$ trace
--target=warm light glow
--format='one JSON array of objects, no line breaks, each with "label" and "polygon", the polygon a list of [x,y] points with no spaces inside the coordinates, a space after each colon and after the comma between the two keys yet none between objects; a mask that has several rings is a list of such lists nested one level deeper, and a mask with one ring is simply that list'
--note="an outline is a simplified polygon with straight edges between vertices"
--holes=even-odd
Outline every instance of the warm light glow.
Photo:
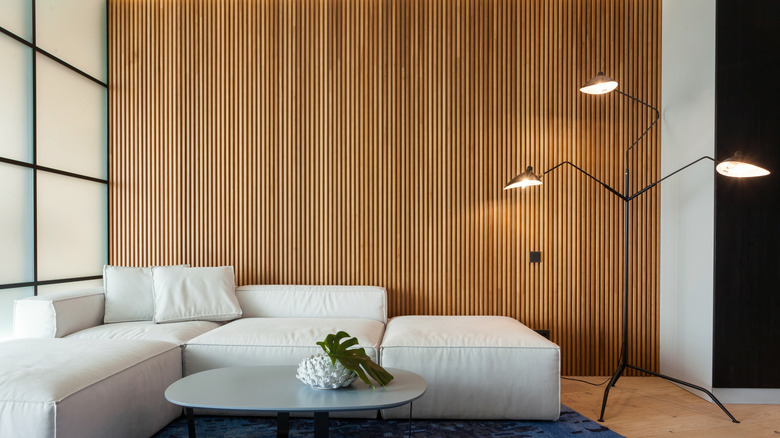
[{"label": "warm light glow", "polygon": [[729,159],[719,163],[716,167],[717,172],[725,176],[738,178],[755,177],[765,176],[771,174],[767,170],[749,163]]},{"label": "warm light glow", "polygon": [[542,182],[537,180],[522,180],[524,181],[520,181],[513,183],[508,184],[504,189],[505,190],[506,190],[519,187],[519,188],[524,189],[527,187],[531,186],[540,185],[543,183]]},{"label": "warm light glow", "polygon": [[606,75],[602,72],[599,72],[596,76],[588,81],[580,90],[582,92],[588,94],[604,94],[612,91],[619,85],[616,81]]},{"label": "warm light glow", "polygon": [[541,185],[542,181],[533,172],[532,166],[528,166],[526,170],[513,178],[504,188],[504,190],[512,189],[518,187],[524,189],[530,186]]}]

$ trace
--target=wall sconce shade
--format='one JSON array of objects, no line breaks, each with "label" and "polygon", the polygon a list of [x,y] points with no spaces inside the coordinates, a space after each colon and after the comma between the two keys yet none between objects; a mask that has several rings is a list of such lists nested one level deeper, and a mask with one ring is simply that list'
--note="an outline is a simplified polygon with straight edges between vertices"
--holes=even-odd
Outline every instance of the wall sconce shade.
[{"label": "wall sconce shade", "polygon": [[740,151],[736,152],[734,156],[718,163],[716,167],[717,172],[724,176],[737,178],[756,177],[770,175],[769,171],[758,166],[746,162]]},{"label": "wall sconce shade", "polygon": [[513,178],[503,189],[506,190],[514,188],[519,187],[523,189],[530,186],[540,185],[543,183],[538,176],[534,174],[532,166],[528,166],[526,170]]},{"label": "wall sconce shade", "polygon": [[598,74],[583,85],[580,91],[587,94],[605,94],[610,92],[617,88],[618,84],[615,80],[607,76],[603,72],[599,72]]}]

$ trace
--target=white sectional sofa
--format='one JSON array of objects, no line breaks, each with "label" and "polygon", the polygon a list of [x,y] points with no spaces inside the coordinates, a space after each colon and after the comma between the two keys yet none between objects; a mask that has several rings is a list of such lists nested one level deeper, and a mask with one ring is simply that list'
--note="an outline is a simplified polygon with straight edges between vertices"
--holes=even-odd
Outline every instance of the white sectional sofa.
[{"label": "white sectional sofa", "polygon": [[[306,356],[322,351],[315,343],[342,329],[359,339],[369,356],[383,366],[408,369],[422,375],[428,383],[428,393],[414,404],[414,416],[419,418],[556,420],[560,409],[560,348],[513,319],[501,317],[396,317],[388,323],[385,288],[368,286],[307,286],[257,285],[235,288],[235,296],[242,315],[229,321],[186,321],[158,323],[151,320],[104,323],[107,297],[101,288],[60,295],[29,298],[15,302],[15,339],[0,344],[0,437],[145,437],[164,427],[182,411],[164,399],[164,389],[177,378],[204,370],[232,366],[297,364]],[[409,414],[401,408],[382,413],[389,419]]]}]

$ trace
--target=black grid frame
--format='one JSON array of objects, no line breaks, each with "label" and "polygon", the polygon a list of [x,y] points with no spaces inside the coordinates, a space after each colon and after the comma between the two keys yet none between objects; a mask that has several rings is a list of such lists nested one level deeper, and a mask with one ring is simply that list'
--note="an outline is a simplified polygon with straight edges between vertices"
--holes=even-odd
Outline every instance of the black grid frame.
[{"label": "black grid frame", "polygon": [[[102,279],[102,274],[89,276],[62,278],[39,281],[38,256],[38,172],[46,172],[102,184],[107,186],[110,178],[110,163],[106,162],[107,179],[102,179],[50,167],[39,165],[37,156],[38,142],[37,121],[38,117],[37,88],[38,77],[37,66],[37,54],[43,55],[61,65],[100,86],[108,91],[108,83],[101,80],[41,48],[37,44],[37,29],[36,0],[30,0],[31,6],[31,42],[1,26],[0,33],[25,46],[32,50],[31,62],[32,92],[31,101],[32,133],[32,147],[31,162],[26,162],[0,156],[0,163],[32,169],[32,219],[33,239],[32,243],[33,263],[33,281],[0,284],[0,290],[33,287],[33,295],[37,296],[39,286]],[[106,214],[108,219],[110,200],[110,192],[106,190],[107,201],[106,206]],[[109,231],[104,237],[110,255]],[[110,137],[109,129],[106,125],[106,148]],[[109,98],[107,92],[106,101],[106,114],[109,107]],[[108,26],[108,4],[106,4],[106,26]],[[110,46],[106,44],[107,52]],[[110,225],[110,219],[106,220]]]}]

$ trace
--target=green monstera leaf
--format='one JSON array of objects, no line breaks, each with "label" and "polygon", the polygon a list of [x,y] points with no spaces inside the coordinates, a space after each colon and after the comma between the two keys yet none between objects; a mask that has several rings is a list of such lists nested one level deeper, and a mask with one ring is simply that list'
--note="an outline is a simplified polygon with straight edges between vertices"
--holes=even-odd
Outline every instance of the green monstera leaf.
[{"label": "green monstera leaf", "polygon": [[[355,372],[362,381],[374,388],[374,386],[368,379],[369,376],[382,386],[386,386],[394,377],[383,368],[371,360],[363,348],[348,349],[358,343],[357,337],[352,337],[347,333],[341,330],[337,333],[327,335],[324,341],[317,342],[330,357],[334,366],[337,359],[344,367]],[[343,338],[350,338],[341,344],[340,342]]]}]

